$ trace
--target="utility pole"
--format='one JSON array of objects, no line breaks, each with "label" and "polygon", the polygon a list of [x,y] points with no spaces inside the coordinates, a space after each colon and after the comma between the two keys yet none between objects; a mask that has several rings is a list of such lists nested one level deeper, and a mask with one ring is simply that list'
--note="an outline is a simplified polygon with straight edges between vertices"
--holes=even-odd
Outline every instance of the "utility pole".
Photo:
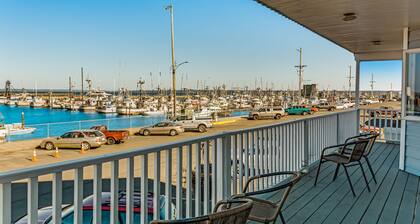
[{"label": "utility pole", "polygon": [[299,53],[299,65],[295,66],[298,70],[298,76],[299,78],[298,83],[299,87],[298,85],[299,96],[302,97],[302,92],[303,78],[303,69],[308,66],[307,65],[303,65],[302,62],[302,55],[303,51],[302,48],[297,49],[297,50]]},{"label": "utility pole", "polygon": [[69,76],[69,90],[68,97],[71,98],[72,98],[72,85],[71,76]]},{"label": "utility pole", "polygon": [[371,77],[370,85],[371,89],[371,96],[373,99],[374,95],[374,83],[376,83],[375,79],[374,81],[374,76],[372,72]]},{"label": "utility pole", "polygon": [[174,39],[174,21],[173,10],[173,6],[172,4],[164,8],[170,12],[171,32],[171,43],[172,63],[172,85],[173,105],[173,110],[172,115],[174,119],[176,115],[176,65],[175,58]]},{"label": "utility pole", "polygon": [[81,67],[81,99],[83,103],[84,97],[84,74],[83,67]]},{"label": "utility pole", "polygon": [[353,80],[354,76],[352,76],[352,69],[350,65],[349,68],[349,76],[345,77],[348,79],[349,93],[349,97],[350,99],[352,95],[351,92],[352,78]]}]

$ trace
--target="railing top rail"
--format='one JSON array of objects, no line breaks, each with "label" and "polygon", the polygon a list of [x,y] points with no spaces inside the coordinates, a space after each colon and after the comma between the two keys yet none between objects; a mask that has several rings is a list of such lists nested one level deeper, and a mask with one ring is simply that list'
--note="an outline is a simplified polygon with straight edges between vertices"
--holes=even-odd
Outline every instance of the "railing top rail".
[{"label": "railing top rail", "polygon": [[175,142],[152,146],[133,149],[122,152],[117,152],[109,154],[89,157],[80,159],[70,160],[62,162],[15,170],[0,173],[0,183],[6,183],[23,179],[55,173],[82,167],[85,167],[108,162],[156,152],[194,144],[224,137],[228,135],[234,135],[262,129],[280,126],[322,118],[358,111],[355,109],[330,113],[323,115],[316,116],[300,119],[282,122],[283,123],[272,124],[232,131],[225,132],[199,137],[187,139]]},{"label": "railing top rail", "polygon": [[33,126],[50,125],[58,125],[63,124],[78,123],[96,122],[100,121],[117,120],[133,118],[145,118],[145,116],[141,115],[133,115],[131,116],[116,117],[99,119],[79,120],[73,121],[53,122],[42,123],[32,124],[27,124],[27,126]]}]

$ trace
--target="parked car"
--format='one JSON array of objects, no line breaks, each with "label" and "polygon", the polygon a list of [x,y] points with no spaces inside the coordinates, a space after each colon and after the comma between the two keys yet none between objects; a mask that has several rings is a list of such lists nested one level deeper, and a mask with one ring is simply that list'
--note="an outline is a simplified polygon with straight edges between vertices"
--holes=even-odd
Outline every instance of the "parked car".
[{"label": "parked car", "polygon": [[44,139],[41,143],[39,147],[48,150],[52,150],[56,148],[54,147],[61,148],[84,148],[86,151],[92,148],[96,148],[106,143],[105,135],[101,132],[96,130],[92,130],[88,129],[89,130],[79,130],[67,132],[59,137],[54,138],[50,138]]},{"label": "parked car", "polygon": [[323,110],[334,111],[336,108],[336,106],[331,104],[327,102],[321,102],[323,103],[319,103],[317,106],[318,109]]},{"label": "parked car", "polygon": [[122,143],[126,140],[128,139],[129,133],[127,130],[108,130],[107,126],[105,125],[97,125],[99,126],[94,126],[89,129],[100,131],[104,134],[107,141],[107,144],[111,145],[117,143],[117,144]]},{"label": "parked car", "polygon": [[212,121],[211,119],[195,119],[194,117],[191,119],[186,118],[188,117],[182,116],[178,116],[174,122],[174,123],[183,127],[185,131],[197,131],[201,133],[206,132],[208,128],[210,128],[213,126]]},{"label": "parked car", "polygon": [[174,136],[184,132],[185,131],[183,127],[180,125],[170,121],[162,121],[164,122],[160,122],[152,126],[148,127],[141,128],[139,131],[140,134],[146,136],[157,134],[167,134],[171,136]]},{"label": "parked car", "polygon": [[319,109],[315,106],[313,106],[310,108],[312,113],[320,112],[319,111]]},{"label": "parked car", "polygon": [[286,113],[290,115],[303,115],[312,114],[312,113],[311,109],[305,106],[292,106],[286,109]]},{"label": "parked car", "polygon": [[[102,223],[108,223],[110,219],[110,205],[109,205],[111,196],[110,192],[102,192],[101,199],[102,205],[101,203]],[[93,215],[93,195],[92,195],[83,200],[83,224],[88,224],[92,223]],[[120,191],[118,197],[118,215],[119,223],[122,224],[128,223],[126,221],[126,194],[124,191]],[[38,224],[53,224],[52,217],[52,206],[38,209]],[[71,205],[64,205],[62,212],[62,224],[74,224],[74,207]],[[134,223],[140,223],[140,217],[141,203],[140,192],[134,192],[133,203],[133,209]],[[153,221],[153,193],[149,192],[147,200],[148,200],[147,216],[148,222]],[[165,208],[166,196],[161,195],[159,201],[160,199],[160,218],[165,219],[166,215]],[[171,212],[170,216],[172,220],[176,218],[176,208],[173,203],[171,206]],[[28,217],[24,216],[18,220],[15,224],[28,224]]]},{"label": "parked car", "polygon": [[280,119],[283,115],[284,117],[285,113],[284,109],[280,107],[274,108],[263,107],[255,111],[250,112],[248,116],[249,119],[258,120],[258,119],[269,118]]}]

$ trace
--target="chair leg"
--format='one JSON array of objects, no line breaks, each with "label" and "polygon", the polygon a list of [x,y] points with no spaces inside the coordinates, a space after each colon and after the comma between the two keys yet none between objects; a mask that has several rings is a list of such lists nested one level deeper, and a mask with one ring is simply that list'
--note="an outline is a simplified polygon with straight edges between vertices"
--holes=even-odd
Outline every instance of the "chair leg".
[{"label": "chair leg", "polygon": [[316,186],[318,177],[319,175],[320,170],[322,163],[322,159],[320,159],[319,164],[317,170],[316,176],[314,184],[314,186]]},{"label": "chair leg", "polygon": [[351,189],[352,193],[354,197],[356,196],[353,186],[351,182],[351,180],[347,170],[346,166],[343,165],[346,176]]},{"label": "chair leg", "polygon": [[377,183],[377,182],[375,174],[371,166],[369,159],[366,157],[364,157],[365,159],[371,174],[375,183],[376,185]]},{"label": "chair leg", "polygon": [[361,171],[363,175],[363,177],[365,181],[368,191],[369,193],[370,191],[370,189],[368,181],[366,176],[361,162],[359,160],[358,163],[361,169]]},{"label": "chair leg", "polygon": [[282,223],[285,224],[286,224],[285,220],[281,212],[279,215]]},{"label": "chair leg", "polygon": [[335,181],[339,171],[340,164],[338,163],[336,167],[333,179],[333,181]]}]

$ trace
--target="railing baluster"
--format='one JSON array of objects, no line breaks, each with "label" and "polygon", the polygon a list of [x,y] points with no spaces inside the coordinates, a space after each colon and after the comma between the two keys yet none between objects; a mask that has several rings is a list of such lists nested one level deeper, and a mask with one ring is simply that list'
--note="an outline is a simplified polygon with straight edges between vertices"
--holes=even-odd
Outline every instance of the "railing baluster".
[{"label": "railing baluster", "polygon": [[12,222],[11,215],[11,183],[4,183],[0,184],[0,222],[3,224],[8,224]]},{"label": "railing baluster", "polygon": [[237,144],[238,144],[237,147],[239,155],[239,182],[238,187],[236,192],[239,193],[242,191],[243,187],[244,169],[245,163],[244,165],[244,160],[243,156],[244,150],[243,137],[242,133],[238,135],[237,136],[238,139]]},{"label": "railing baluster", "polygon": [[177,167],[176,165],[177,170],[176,189],[176,209],[177,213],[176,215],[177,219],[181,219],[182,217],[182,178],[183,174],[182,176],[183,159],[182,161],[183,153],[183,149],[181,145],[177,150]]},{"label": "railing baluster", "polygon": [[[245,180],[243,181],[247,182],[249,178],[249,168],[250,170],[249,158],[250,154],[249,153],[249,132],[245,132],[244,135],[245,138],[244,139],[245,144],[244,145],[245,167]],[[243,184],[240,190],[240,193],[242,193],[243,188]]]},{"label": "railing baluster", "polygon": [[134,212],[133,214],[134,202],[133,198],[134,196],[134,157],[129,157],[131,158],[127,158],[127,162],[126,187],[126,223],[133,223],[134,221]]},{"label": "railing baluster", "polygon": [[38,221],[38,177],[32,177],[28,179],[28,192],[27,190],[28,206],[27,208],[28,212],[28,223],[31,224],[36,224]]},{"label": "railing baluster", "polygon": [[83,212],[82,214],[83,206],[82,202],[83,200],[83,167],[81,167],[75,169],[74,178],[74,224],[84,223],[83,222]]},{"label": "railing baluster", "polygon": [[[250,138],[251,142],[250,147],[250,176],[252,177],[256,175],[255,172],[255,138],[255,131],[251,131],[250,134],[251,135]],[[252,182],[250,186],[250,191],[254,191],[254,182]]]},{"label": "railing baluster", "polygon": [[141,223],[148,223],[148,154],[145,154],[140,156],[141,177],[140,184],[141,193],[140,212]]},{"label": "railing baluster", "polygon": [[232,167],[233,171],[231,172],[232,174],[232,190],[231,190],[233,194],[236,194],[237,190],[237,186],[238,168],[238,163],[240,163],[242,162],[238,160],[237,151],[237,137],[238,136],[234,135],[231,137],[233,138],[232,143],[232,148],[226,150],[232,150],[232,160],[231,158],[232,163]]},{"label": "railing baluster", "polygon": [[[261,174],[261,167],[262,163],[261,158],[260,152],[261,153],[260,149],[261,139],[261,134],[260,130],[257,130],[256,149],[256,151],[255,156],[256,154],[255,163],[256,163],[255,166],[256,167],[255,174],[257,176]],[[261,186],[261,182],[259,179],[255,180],[255,181],[257,185],[256,188],[257,186],[256,190],[258,190],[262,188]]]},{"label": "railing baluster", "polygon": [[166,217],[164,217],[168,220],[172,218],[171,216],[171,212],[172,208],[171,209],[172,199],[172,149],[168,149],[167,151],[166,149],[166,158],[165,165],[166,163],[165,180],[165,190],[166,198],[165,209]]},{"label": "railing baluster", "polygon": [[193,211],[192,202],[192,145],[190,144],[187,149],[187,162],[186,181],[186,215],[187,217],[191,217],[193,216],[192,211]]},{"label": "railing baluster", "polygon": [[213,208],[215,206],[217,199],[217,176],[217,138],[210,141],[212,142],[211,145],[212,146],[211,153],[211,157],[212,163],[211,167],[212,171],[211,177],[212,177],[211,193],[212,199],[211,207]]},{"label": "railing baluster", "polygon": [[101,224],[102,222],[102,214],[101,216],[102,211],[101,207],[102,207],[101,199],[102,191],[102,164],[97,164],[95,165],[94,166],[94,170],[93,189],[93,224]]},{"label": "railing baluster", "polygon": [[111,224],[117,224],[119,219],[118,214],[118,205],[119,195],[118,197],[119,191],[119,164],[118,160],[111,162],[111,199],[110,207],[111,205],[110,212],[110,220]]},{"label": "railing baluster", "polygon": [[209,210],[209,151],[208,153],[209,145],[209,141],[207,141],[204,146],[203,150],[204,150],[203,156],[204,162],[204,185],[204,190],[203,192],[204,196],[203,200],[204,204],[203,209],[204,210],[203,214],[208,214]]},{"label": "railing baluster", "polygon": [[195,165],[196,163],[195,170],[196,168],[195,177],[195,216],[200,216],[201,214],[201,176],[202,178],[201,171],[201,145],[200,143],[196,143],[195,146]]},{"label": "railing baluster", "polygon": [[153,210],[153,218],[156,220],[160,219],[160,189],[161,181],[160,183],[161,176],[160,178],[161,158],[160,153],[159,151],[155,153],[154,158],[154,172],[153,191],[153,205],[154,203]]},{"label": "railing baluster", "polygon": [[58,172],[53,174],[53,179],[52,198],[52,210],[53,208],[52,215],[52,222],[55,224],[61,224],[62,204],[62,172]]}]

